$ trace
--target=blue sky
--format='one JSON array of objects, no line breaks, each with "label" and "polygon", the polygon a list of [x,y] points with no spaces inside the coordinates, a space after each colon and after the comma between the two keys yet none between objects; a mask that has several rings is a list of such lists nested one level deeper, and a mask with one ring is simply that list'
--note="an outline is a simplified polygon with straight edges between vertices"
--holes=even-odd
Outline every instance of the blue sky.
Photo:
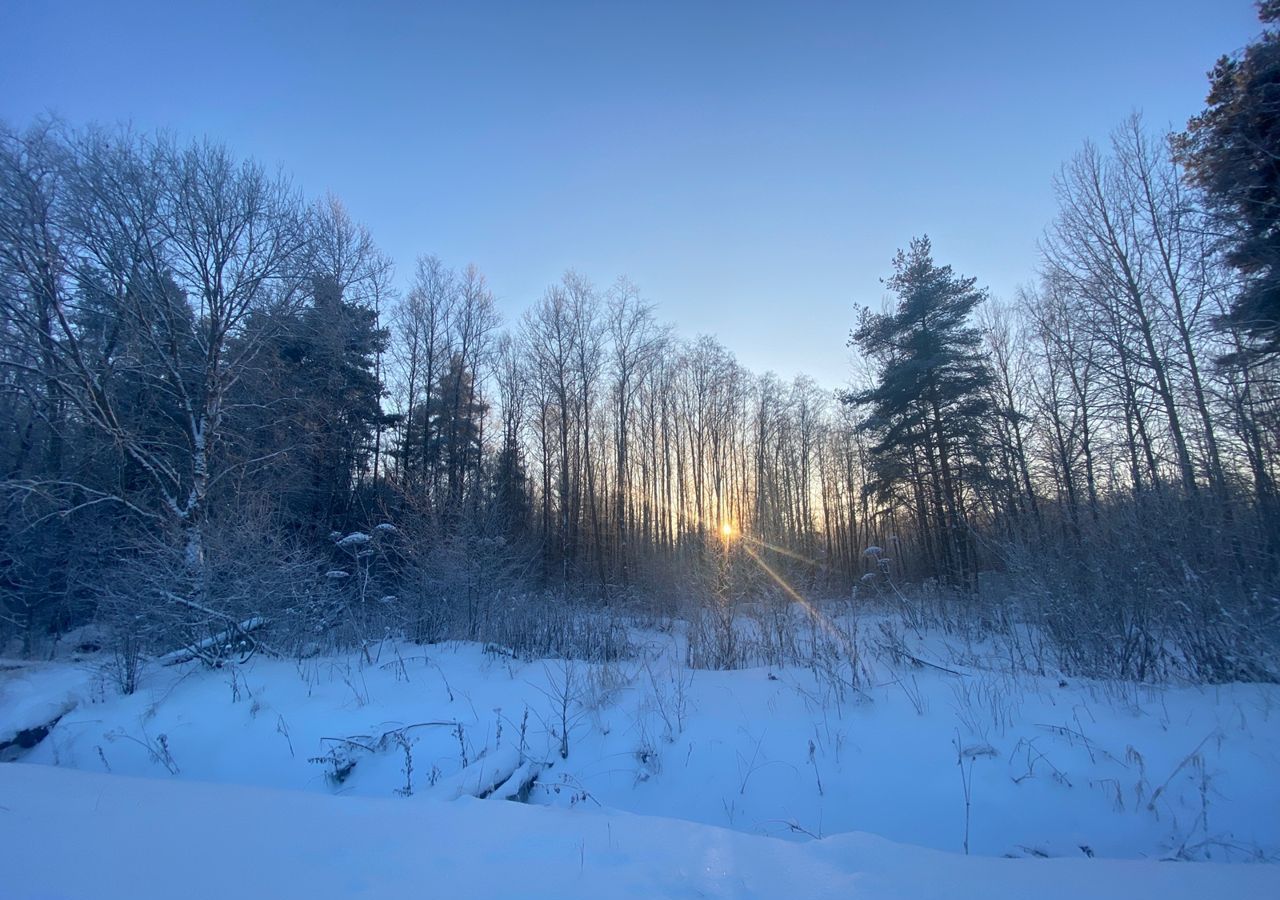
[{"label": "blue sky", "polygon": [[337,193],[407,275],[417,254],[431,252],[458,266],[474,261],[486,274],[510,321],[569,266],[604,285],[626,273],[684,334],[714,333],[752,369],[808,373],[830,387],[847,378],[846,336],[858,304],[879,305],[893,252],[919,233],[931,235],[937,256],[1006,297],[1035,274],[1037,239],[1054,213],[1051,176],[1086,138],[1100,139],[1136,108],[1154,125],[1180,125],[1203,104],[1206,69],[1259,31],[1248,0],[913,3],[562,3],[82,2],[7,0],[0,9],[0,117],[20,125],[49,110],[73,123],[126,121],[221,139],[239,152],[288,169],[308,194]]}]

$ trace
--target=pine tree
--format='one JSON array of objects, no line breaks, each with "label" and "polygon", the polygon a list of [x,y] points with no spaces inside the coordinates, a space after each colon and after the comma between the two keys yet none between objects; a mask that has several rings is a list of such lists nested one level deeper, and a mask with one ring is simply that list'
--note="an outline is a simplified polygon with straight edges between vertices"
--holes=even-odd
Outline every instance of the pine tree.
[{"label": "pine tree", "polygon": [[846,395],[844,402],[869,409],[861,427],[877,439],[872,449],[879,490],[886,492],[908,486],[929,543],[935,571],[948,585],[964,590],[976,589],[976,565],[965,512],[965,485],[982,471],[984,419],[994,411],[989,396],[993,377],[981,351],[982,331],[968,324],[971,313],[986,297],[986,291],[976,287],[976,279],[956,276],[950,267],[936,265],[927,236],[912,240],[909,251],[898,251],[888,286],[898,297],[897,309],[880,315],[864,309],[850,342],[879,365],[878,379],[871,389]]},{"label": "pine tree", "polygon": [[1269,27],[1237,57],[1222,57],[1209,74],[1211,87],[1205,110],[1190,121],[1186,132],[1175,138],[1174,145],[1192,183],[1200,188],[1226,235],[1228,261],[1246,277],[1246,285],[1233,304],[1224,324],[1240,328],[1253,339],[1252,352],[1280,355],[1280,35],[1275,26],[1280,20],[1280,0],[1266,0],[1259,4],[1259,19]]}]

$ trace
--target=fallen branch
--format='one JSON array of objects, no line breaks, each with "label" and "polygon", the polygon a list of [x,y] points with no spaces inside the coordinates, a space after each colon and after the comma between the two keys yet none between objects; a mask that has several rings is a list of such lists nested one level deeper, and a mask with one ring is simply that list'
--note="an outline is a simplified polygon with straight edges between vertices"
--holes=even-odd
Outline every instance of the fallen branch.
[{"label": "fallen branch", "polygon": [[[268,624],[265,618],[256,616],[238,623],[223,614],[215,614],[232,623],[229,627],[212,636],[160,657],[157,661],[162,665],[169,666],[198,659],[208,662],[211,657],[204,651],[239,640],[249,641],[253,650],[260,649],[273,656],[278,654],[249,635],[253,632],[260,630]],[[194,608],[204,610],[201,605],[187,603]]]},{"label": "fallen branch", "polygon": [[919,666],[932,668],[946,673],[960,677],[969,677],[969,673],[960,672],[922,659],[904,651],[899,651],[901,654],[915,663]]},{"label": "fallen branch", "polygon": [[380,748],[385,747],[389,745],[389,739],[398,734],[402,735],[411,729],[423,727],[444,727],[455,728],[459,727],[460,723],[456,721],[431,721],[427,722],[416,723],[389,730],[381,734],[375,744]]},{"label": "fallen branch", "polygon": [[320,737],[320,742],[328,741],[345,744],[358,748],[370,753],[374,753],[377,751],[372,747],[349,738]]}]

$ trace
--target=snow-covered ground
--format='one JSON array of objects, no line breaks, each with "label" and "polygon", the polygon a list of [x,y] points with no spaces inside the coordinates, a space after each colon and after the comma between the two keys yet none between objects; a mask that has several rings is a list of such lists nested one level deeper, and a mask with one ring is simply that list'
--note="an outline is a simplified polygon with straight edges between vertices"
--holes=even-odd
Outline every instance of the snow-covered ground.
[{"label": "snow-covered ground", "polygon": [[392,799],[334,798],[299,792],[174,780],[138,779],[15,764],[0,767],[0,831],[6,858],[0,889],[6,898],[254,898],[541,897],[631,897],[978,898],[982,900],[1139,898],[1272,897],[1280,895],[1280,873],[1275,866],[1074,859],[996,859],[964,856],[902,845],[859,832],[800,844],[687,822],[597,810],[546,809],[499,801],[465,799],[456,803],[407,803]]},{"label": "snow-covered ground", "polygon": [[[63,713],[44,741],[19,754],[22,764],[0,766],[0,844],[10,859],[0,892],[5,897],[107,897],[104,882],[117,875],[135,888],[118,896],[228,895],[387,896],[410,885],[439,884],[465,895],[856,896],[1280,896],[1280,687],[1260,685],[1146,687],[1014,674],[978,647],[894,631],[866,622],[855,688],[848,664],[689,671],[678,634],[641,633],[641,656],[608,664],[518,660],[478,645],[385,643],[346,657],[284,661],[258,657],[236,668],[157,667],[146,670],[136,695],[119,695],[100,658],[10,667],[0,673],[0,742]],[[526,804],[503,802],[535,771],[540,773]]]}]

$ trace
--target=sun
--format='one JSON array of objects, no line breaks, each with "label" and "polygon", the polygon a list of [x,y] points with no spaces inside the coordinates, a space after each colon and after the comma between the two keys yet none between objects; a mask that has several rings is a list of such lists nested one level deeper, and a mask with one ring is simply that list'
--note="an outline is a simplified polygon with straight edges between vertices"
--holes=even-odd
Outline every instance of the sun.
[{"label": "sun", "polygon": [[730,539],[734,533],[734,528],[731,523],[726,521],[721,524],[720,531],[722,538],[726,540]]}]

